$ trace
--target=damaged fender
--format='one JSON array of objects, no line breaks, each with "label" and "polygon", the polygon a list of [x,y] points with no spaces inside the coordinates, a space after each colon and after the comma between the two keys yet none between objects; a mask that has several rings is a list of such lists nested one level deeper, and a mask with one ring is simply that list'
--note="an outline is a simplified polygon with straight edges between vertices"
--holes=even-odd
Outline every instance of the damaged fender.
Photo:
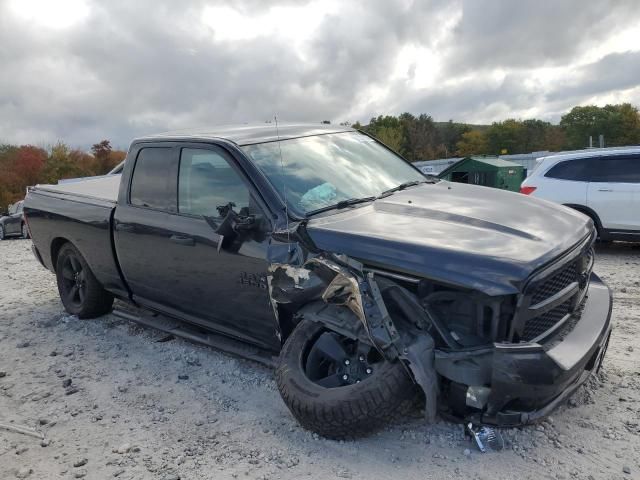
[{"label": "damaged fender", "polygon": [[[427,331],[416,327],[425,322],[425,318],[410,318],[411,324],[404,321],[400,332],[389,314],[379,286],[372,272],[364,272],[362,264],[344,256],[321,254],[310,258],[299,266],[288,263],[275,262],[270,265],[267,277],[271,302],[276,318],[280,324],[280,307],[287,308],[294,314],[322,323],[332,330],[351,338],[356,338],[373,346],[389,361],[400,359],[411,376],[424,392],[426,398],[425,415],[429,421],[435,420],[438,388],[437,377],[434,366],[434,341]],[[404,290],[386,278],[381,279],[386,287],[392,286]],[[281,337],[281,325],[278,333]]]}]

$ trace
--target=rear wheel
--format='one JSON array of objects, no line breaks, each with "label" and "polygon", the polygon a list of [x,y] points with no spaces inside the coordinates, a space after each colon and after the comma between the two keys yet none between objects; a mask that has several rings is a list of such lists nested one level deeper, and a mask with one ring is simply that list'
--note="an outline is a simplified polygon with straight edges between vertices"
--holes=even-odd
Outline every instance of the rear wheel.
[{"label": "rear wheel", "polygon": [[415,405],[416,387],[401,363],[387,361],[371,346],[341,336],[310,320],[303,320],[290,335],[281,352],[276,373],[278,388],[286,405],[302,426],[328,438],[345,439],[367,435],[381,428],[398,415],[407,411]]},{"label": "rear wheel", "polygon": [[56,264],[56,274],[59,293],[65,309],[71,314],[76,315],[80,318],[93,318],[108,313],[111,309],[114,297],[102,287],[93,274],[88,265],[78,250],[72,244],[66,243],[59,251]]}]

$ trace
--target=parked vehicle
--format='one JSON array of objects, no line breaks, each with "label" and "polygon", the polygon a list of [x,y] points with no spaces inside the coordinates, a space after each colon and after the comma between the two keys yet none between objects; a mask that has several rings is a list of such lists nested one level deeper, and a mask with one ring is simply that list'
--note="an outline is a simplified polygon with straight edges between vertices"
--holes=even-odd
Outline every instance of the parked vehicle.
[{"label": "parked vehicle", "polygon": [[[60,296],[67,312],[86,319],[110,312],[115,297],[154,313],[117,314],[148,323],[161,318],[211,332],[199,338],[215,344],[222,335],[245,347],[234,350],[251,358],[275,358],[277,385],[285,403],[303,426],[330,438],[351,438],[374,431],[421,399],[429,421],[439,413],[460,420],[505,426],[535,422],[561,403],[601,365],[610,333],[611,300],[609,290],[593,272],[594,223],[580,213],[515,193],[427,178],[409,163],[371,137],[348,128],[330,126],[262,125],[222,129],[214,132],[170,133],[133,140],[121,172],[92,180],[30,188],[25,205],[37,259],[56,274]],[[180,332],[182,327],[160,327]]]},{"label": "parked vehicle", "polygon": [[30,238],[29,231],[23,216],[23,207],[24,201],[20,201],[9,206],[8,215],[0,217],[0,240],[3,240],[8,237],[15,236],[20,236],[23,238]]},{"label": "parked vehicle", "polygon": [[592,219],[602,240],[617,240],[640,241],[640,148],[610,149],[549,156],[540,159],[536,168],[528,178],[522,183],[521,192],[533,196],[553,201],[573,208],[583,213]]}]

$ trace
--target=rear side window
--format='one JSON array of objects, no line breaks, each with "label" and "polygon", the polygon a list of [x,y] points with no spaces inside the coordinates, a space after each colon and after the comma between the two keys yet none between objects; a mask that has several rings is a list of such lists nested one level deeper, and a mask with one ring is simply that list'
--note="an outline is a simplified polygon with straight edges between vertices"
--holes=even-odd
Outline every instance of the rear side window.
[{"label": "rear side window", "polygon": [[141,150],[138,155],[133,174],[130,195],[130,203],[133,205],[168,211],[175,211],[175,172],[173,168],[173,148],[148,147]]},{"label": "rear side window", "polygon": [[546,172],[545,177],[564,180],[579,181],[589,181],[598,169],[598,158],[586,158],[584,159],[566,160],[554,165],[550,170]]},{"label": "rear side window", "polygon": [[248,209],[250,194],[248,188],[230,164],[221,151],[206,149],[198,149],[184,148],[181,152],[178,188],[178,209],[180,213],[213,217],[220,217],[221,213],[225,211],[224,207],[229,206],[238,213]]},{"label": "rear side window", "polygon": [[625,183],[640,183],[640,156],[622,156],[618,157],[602,157],[600,160],[599,168],[591,181],[598,182]]}]

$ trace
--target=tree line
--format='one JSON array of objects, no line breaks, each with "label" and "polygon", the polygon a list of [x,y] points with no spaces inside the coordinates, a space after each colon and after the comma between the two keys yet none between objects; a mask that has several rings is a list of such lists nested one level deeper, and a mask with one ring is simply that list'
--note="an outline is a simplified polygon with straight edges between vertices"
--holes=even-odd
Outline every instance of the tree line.
[{"label": "tree line", "polygon": [[26,187],[41,183],[56,183],[62,179],[99,175],[107,173],[125,158],[126,152],[118,150],[113,150],[108,140],[104,140],[91,146],[91,153],[71,148],[65,144],[60,142],[47,150],[43,148],[30,145],[19,146],[6,144],[0,144],[0,211],[5,211],[8,205],[24,198]]},{"label": "tree line", "polygon": [[593,138],[593,146],[598,146],[599,135],[604,135],[605,146],[620,146],[640,144],[640,116],[638,108],[628,103],[602,106],[577,106],[562,117],[558,125],[537,119],[509,119],[487,125],[476,125],[453,122],[435,122],[430,115],[405,113],[398,116],[380,116],[372,118],[366,126],[356,122],[353,126],[374,136],[409,160],[414,161],[473,155],[493,155],[527,153],[538,151],[555,151],[581,149],[589,146],[589,137]]},{"label": "tree line", "polygon": [[[554,151],[578,149],[587,147],[590,135],[597,147],[599,135],[604,135],[605,146],[619,146],[640,144],[640,116],[638,108],[628,103],[612,105],[575,107],[562,117],[558,125],[537,119],[509,119],[489,125],[477,125],[454,122],[435,122],[430,115],[405,113],[398,116],[379,116],[371,119],[367,126],[356,122],[353,126],[374,136],[412,161],[426,160],[459,156],[513,154],[547,150]],[[56,183],[62,179],[105,174],[125,158],[126,152],[112,149],[109,140],[104,140],[91,146],[91,153],[71,148],[63,143],[59,143],[47,150],[36,146],[0,144],[0,211],[24,197],[26,187],[38,183]]]}]

